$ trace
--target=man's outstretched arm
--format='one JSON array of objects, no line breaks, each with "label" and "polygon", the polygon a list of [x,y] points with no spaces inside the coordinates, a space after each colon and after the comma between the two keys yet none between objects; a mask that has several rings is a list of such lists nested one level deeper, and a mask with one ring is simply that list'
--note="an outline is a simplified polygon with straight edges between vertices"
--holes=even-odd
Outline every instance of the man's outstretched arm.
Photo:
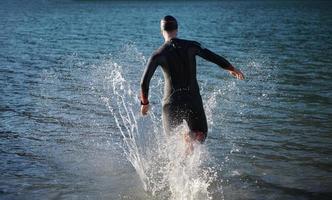
[{"label": "man's outstretched arm", "polygon": [[141,106],[141,113],[144,115],[146,115],[149,108],[149,99],[148,101],[149,85],[150,81],[158,65],[156,57],[156,55],[152,55],[154,56],[151,56],[148,62],[144,72],[142,76],[140,84],[141,86],[141,92],[140,96]]},{"label": "man's outstretched arm", "polygon": [[197,54],[199,56],[205,59],[216,64],[222,68],[228,71],[229,71],[229,73],[238,79],[243,80],[244,78],[244,76],[242,72],[234,67],[224,58],[205,48],[202,48],[200,44],[197,44],[198,49]]}]

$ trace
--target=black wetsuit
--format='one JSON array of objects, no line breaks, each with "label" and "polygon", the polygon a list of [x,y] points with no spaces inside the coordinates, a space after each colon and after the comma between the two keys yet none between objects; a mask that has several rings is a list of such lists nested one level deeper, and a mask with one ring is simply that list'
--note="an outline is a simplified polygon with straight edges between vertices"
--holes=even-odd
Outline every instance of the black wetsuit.
[{"label": "black wetsuit", "polygon": [[174,38],[165,43],[156,51],[152,55],[149,60],[141,81],[142,98],[148,98],[149,84],[152,76],[157,67],[161,65],[165,81],[163,103],[163,125],[166,133],[168,133],[179,125],[185,120],[187,122],[191,132],[202,132],[204,135],[203,141],[205,138],[208,130],[207,126],[207,122],[203,106],[198,84],[196,77],[196,61],[195,56],[197,55],[220,66],[225,69],[233,69],[232,65],[227,60],[205,48],[202,48],[200,44],[194,41],[183,40],[178,38]]}]

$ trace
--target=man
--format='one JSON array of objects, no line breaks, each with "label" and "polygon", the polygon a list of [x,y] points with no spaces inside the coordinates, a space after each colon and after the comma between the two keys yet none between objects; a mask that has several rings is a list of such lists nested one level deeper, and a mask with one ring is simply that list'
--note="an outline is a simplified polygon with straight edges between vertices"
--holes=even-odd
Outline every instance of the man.
[{"label": "man", "polygon": [[165,82],[164,87],[164,93],[162,109],[162,119],[165,132],[169,133],[182,123],[185,119],[190,130],[185,137],[186,142],[190,144],[189,146],[192,150],[192,143],[196,141],[203,143],[206,138],[208,129],[207,122],[203,106],[198,84],[196,77],[196,61],[195,56],[197,55],[207,60],[216,64],[227,71],[238,79],[243,80],[244,76],[241,71],[232,66],[227,60],[220,56],[201,46],[198,42],[179,39],[177,37],[178,27],[177,20],[171,16],[165,16],[161,21],[161,32],[166,42],[156,51],[152,55],[149,60],[141,80],[141,114],[146,115],[149,108],[148,91],[149,93],[149,83],[158,65],[162,67]]}]

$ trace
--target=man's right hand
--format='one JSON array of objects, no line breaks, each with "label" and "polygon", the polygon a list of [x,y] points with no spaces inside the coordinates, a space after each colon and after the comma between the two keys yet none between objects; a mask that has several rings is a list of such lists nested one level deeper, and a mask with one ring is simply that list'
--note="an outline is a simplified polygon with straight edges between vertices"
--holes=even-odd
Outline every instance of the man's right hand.
[{"label": "man's right hand", "polygon": [[149,111],[149,104],[145,105],[141,105],[141,114],[143,115],[147,115],[148,109]]}]

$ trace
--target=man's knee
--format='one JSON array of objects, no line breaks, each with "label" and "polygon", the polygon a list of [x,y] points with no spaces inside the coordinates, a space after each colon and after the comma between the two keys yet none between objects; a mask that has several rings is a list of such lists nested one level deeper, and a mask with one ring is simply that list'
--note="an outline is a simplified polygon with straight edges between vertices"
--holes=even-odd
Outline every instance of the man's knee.
[{"label": "man's knee", "polygon": [[196,131],[191,131],[190,134],[191,139],[195,141],[197,141],[201,143],[203,143],[205,140],[207,136],[207,133],[206,132]]}]

